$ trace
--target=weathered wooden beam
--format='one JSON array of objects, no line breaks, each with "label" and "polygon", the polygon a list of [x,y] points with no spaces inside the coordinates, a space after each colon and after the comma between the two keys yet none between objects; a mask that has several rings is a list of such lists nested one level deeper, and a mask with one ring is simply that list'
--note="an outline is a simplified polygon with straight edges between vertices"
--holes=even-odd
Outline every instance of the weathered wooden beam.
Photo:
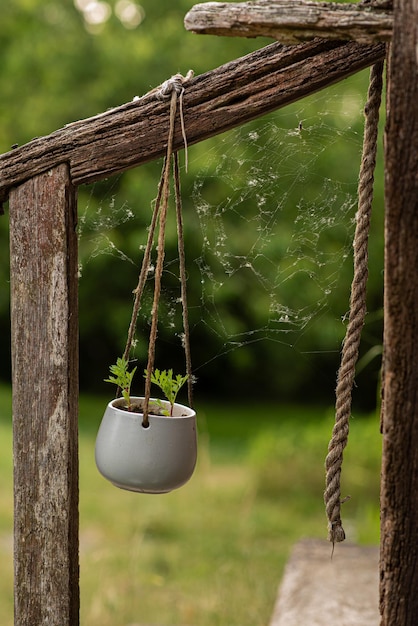
[{"label": "weathered wooden beam", "polygon": [[70,182],[68,166],[64,164],[31,179],[12,191],[10,197],[10,226],[13,410],[14,488],[15,626],[76,626],[79,622],[78,542],[78,444],[77,417],[78,393],[77,270],[76,193]]},{"label": "weathered wooden beam", "polygon": [[337,40],[355,40],[361,43],[370,43],[390,40],[393,26],[393,15],[390,2],[367,4],[343,4],[305,0],[258,0],[241,3],[229,2],[210,2],[195,5],[187,14],[184,21],[186,29],[195,33],[227,36],[254,37],[260,36],[271,37],[283,43],[292,44],[318,37]]},{"label": "weathered wooden beam", "polygon": [[381,496],[381,563],[380,582],[381,626],[416,626],[418,618],[418,343],[418,83],[417,77],[418,57],[417,39],[418,30],[418,5],[416,0],[396,0],[394,7],[394,29],[388,64],[387,118],[385,144],[385,198],[386,212],[385,235],[385,298],[383,402],[382,428],[383,436],[383,450]]},{"label": "weathered wooden beam", "polygon": [[[193,144],[237,126],[304,97],[338,81],[372,64],[385,55],[385,44],[377,44],[368,46],[356,43],[315,41],[288,48],[276,43],[192,79],[186,86],[184,97],[184,116],[188,143]],[[72,123],[46,137],[36,139],[21,147],[0,156],[0,202],[5,200],[10,188],[62,162],[69,162],[72,182],[77,185],[92,182],[160,157],[165,153],[169,122],[169,102],[159,100],[154,89],[142,98],[88,119]],[[180,124],[176,124],[174,148],[180,150],[183,146]]]}]

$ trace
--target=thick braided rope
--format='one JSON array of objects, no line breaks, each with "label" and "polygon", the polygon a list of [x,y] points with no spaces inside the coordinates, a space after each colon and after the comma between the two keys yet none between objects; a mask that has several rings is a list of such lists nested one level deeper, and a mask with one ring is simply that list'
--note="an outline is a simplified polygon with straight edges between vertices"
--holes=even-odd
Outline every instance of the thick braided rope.
[{"label": "thick braided rope", "polygon": [[340,516],[341,498],[340,480],[344,449],[348,439],[351,410],[352,390],[361,335],[366,313],[366,287],[368,275],[368,242],[371,210],[373,197],[374,172],[376,160],[378,126],[382,87],[383,61],[375,64],[371,69],[368,97],[364,112],[365,122],[362,159],[359,177],[358,194],[358,207],[354,240],[354,274],[351,289],[349,321],[343,345],[340,368],[338,374],[336,392],[335,423],[325,463],[326,469],[326,486],[324,498],[328,523],[328,538],[332,543],[344,541],[345,535]]}]

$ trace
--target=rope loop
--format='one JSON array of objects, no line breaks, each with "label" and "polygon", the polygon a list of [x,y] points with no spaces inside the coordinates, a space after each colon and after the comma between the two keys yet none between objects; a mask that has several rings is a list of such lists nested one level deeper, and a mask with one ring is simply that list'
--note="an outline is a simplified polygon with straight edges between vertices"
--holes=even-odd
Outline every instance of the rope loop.
[{"label": "rope loop", "polygon": [[151,387],[151,375],[154,369],[155,351],[158,328],[158,310],[161,292],[161,282],[165,252],[165,238],[167,214],[170,191],[170,180],[171,162],[174,161],[173,172],[175,190],[181,290],[181,297],[183,312],[184,338],[184,344],[186,359],[186,372],[188,377],[189,403],[192,407],[192,375],[189,339],[189,331],[186,290],[186,280],[184,242],[180,185],[180,177],[177,153],[174,149],[174,138],[175,122],[178,99],[180,106],[180,118],[186,156],[186,172],[187,170],[187,143],[184,122],[182,101],[184,90],[184,84],[193,77],[194,72],[190,69],[185,78],[179,73],[163,83],[155,96],[162,101],[170,97],[169,128],[167,142],[167,149],[159,184],[157,197],[154,205],[152,219],[149,230],[148,237],[137,286],[134,291],[135,297],[124,355],[124,359],[128,360],[133,341],[144,288],[149,270],[154,237],[158,226],[157,260],[154,275],[154,295],[151,316],[151,325],[148,349],[148,359],[146,371],[143,414],[143,426],[148,428],[149,422],[148,416]]}]

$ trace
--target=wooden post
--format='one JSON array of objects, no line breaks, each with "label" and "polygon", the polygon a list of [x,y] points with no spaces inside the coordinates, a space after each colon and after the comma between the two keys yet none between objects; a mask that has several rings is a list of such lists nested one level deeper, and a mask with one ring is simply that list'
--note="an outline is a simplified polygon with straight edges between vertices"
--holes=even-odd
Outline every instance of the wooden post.
[{"label": "wooden post", "polygon": [[382,424],[383,438],[383,456],[381,498],[381,547],[380,598],[382,626],[414,626],[418,619],[418,331],[418,82],[418,3],[414,0],[396,0],[394,8],[394,22],[393,41],[389,57],[385,179],[386,207],[384,373],[383,385],[384,405]]},{"label": "wooden post", "polygon": [[79,622],[78,544],[78,453],[77,430],[78,375],[77,279],[76,192],[71,183],[67,164],[61,164],[13,189],[10,194],[10,226],[13,407],[14,460],[14,492],[15,626],[76,626]]}]

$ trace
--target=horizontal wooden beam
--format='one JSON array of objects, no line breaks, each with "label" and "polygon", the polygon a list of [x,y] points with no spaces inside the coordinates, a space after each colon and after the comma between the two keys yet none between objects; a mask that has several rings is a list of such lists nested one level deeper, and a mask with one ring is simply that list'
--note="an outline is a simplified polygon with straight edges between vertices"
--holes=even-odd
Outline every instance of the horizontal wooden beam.
[{"label": "horizontal wooden beam", "polygon": [[[319,40],[290,47],[275,43],[190,80],[185,87],[184,100],[184,118],[188,143],[193,144],[249,121],[304,97],[338,81],[374,63],[385,56],[385,44],[364,45],[353,42],[346,43]],[[169,102],[159,100],[154,90],[141,98],[91,118],[72,123],[45,137],[39,138],[0,156],[0,202],[7,198],[9,190],[36,175],[64,162],[69,163],[72,183],[78,185],[97,181],[164,155],[169,127]],[[179,150],[184,146],[179,122],[175,129],[174,148]]]},{"label": "horizontal wooden beam", "polygon": [[210,2],[195,5],[187,14],[184,21],[186,29],[195,33],[228,36],[253,37],[262,36],[271,37],[283,43],[292,44],[318,37],[337,40],[355,40],[362,43],[372,43],[378,41],[389,41],[392,33],[393,17],[389,1],[365,4],[343,4],[305,0],[258,0],[240,3],[230,2]]}]

